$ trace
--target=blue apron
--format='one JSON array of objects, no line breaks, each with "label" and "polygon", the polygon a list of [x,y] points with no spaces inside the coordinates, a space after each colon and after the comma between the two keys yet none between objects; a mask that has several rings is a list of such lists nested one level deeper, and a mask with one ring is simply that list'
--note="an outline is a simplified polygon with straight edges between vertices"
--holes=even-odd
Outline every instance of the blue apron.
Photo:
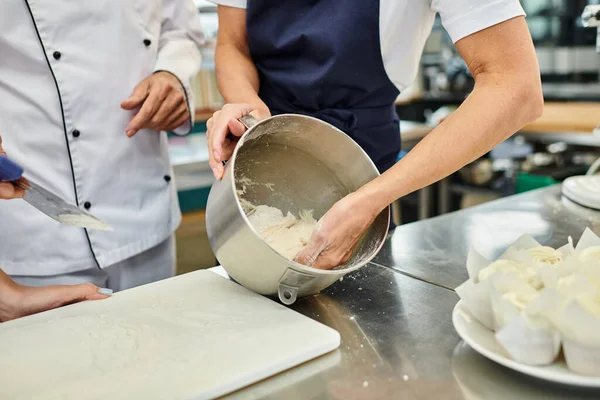
[{"label": "blue apron", "polygon": [[398,119],[394,104],[399,92],[386,73],[382,59],[379,34],[380,0],[247,0],[247,34],[251,57],[258,70],[260,82],[259,96],[269,108],[272,114],[294,113],[312,116],[332,124],[355,140],[371,158],[382,173],[396,163],[401,144]]}]

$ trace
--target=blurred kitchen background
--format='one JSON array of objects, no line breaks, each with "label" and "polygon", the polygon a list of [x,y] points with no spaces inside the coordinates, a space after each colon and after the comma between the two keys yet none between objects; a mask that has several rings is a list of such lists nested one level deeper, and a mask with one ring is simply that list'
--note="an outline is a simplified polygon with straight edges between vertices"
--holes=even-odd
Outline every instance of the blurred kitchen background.
[{"label": "blurred kitchen background", "polygon": [[[528,15],[527,19],[539,58],[546,104],[543,118],[530,125],[480,159],[440,182],[402,199],[394,205],[396,222],[403,224],[473,206],[505,196],[555,184],[570,176],[584,174],[593,162],[600,156],[600,55],[596,50],[597,29],[582,27],[581,14],[586,4],[600,4],[600,0],[520,0]],[[224,103],[217,89],[214,67],[214,49],[218,27],[216,7],[207,1],[195,0],[208,39],[203,54],[202,70],[198,75],[193,89],[196,105],[196,123],[192,134],[186,137],[170,136],[170,152],[175,169],[180,203],[185,218],[177,233],[178,247],[178,273],[214,266],[216,262],[206,238],[204,210],[213,178],[209,167],[205,136],[206,120]],[[403,147],[402,157],[459,105],[473,88],[473,79],[442,26],[438,18],[426,46],[419,75],[415,83],[398,97],[397,108],[400,117]]]}]

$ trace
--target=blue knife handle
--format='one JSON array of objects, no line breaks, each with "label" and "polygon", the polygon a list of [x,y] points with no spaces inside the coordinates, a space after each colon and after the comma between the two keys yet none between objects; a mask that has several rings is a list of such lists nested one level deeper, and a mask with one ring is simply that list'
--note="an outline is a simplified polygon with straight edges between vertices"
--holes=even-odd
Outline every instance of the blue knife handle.
[{"label": "blue knife handle", "polygon": [[24,171],[22,167],[4,156],[0,156],[0,182],[9,182],[18,180],[22,175]]}]

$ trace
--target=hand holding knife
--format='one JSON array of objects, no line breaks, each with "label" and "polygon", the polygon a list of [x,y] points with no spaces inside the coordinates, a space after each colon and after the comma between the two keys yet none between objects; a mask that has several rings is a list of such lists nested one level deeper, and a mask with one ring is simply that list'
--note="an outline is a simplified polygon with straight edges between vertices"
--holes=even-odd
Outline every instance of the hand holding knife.
[{"label": "hand holding knife", "polygon": [[23,176],[24,169],[19,165],[7,158],[5,153],[2,148],[0,139],[0,199],[11,199],[22,198],[40,211],[62,224],[86,228],[91,229],[112,230],[111,227],[90,214],[67,202],[58,196],[38,185],[24,178]]}]

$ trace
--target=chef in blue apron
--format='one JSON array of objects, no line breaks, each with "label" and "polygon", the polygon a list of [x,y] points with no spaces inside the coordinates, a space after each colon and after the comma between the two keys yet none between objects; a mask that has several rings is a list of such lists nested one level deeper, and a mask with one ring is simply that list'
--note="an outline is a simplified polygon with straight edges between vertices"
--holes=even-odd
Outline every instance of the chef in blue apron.
[{"label": "chef in blue apron", "polygon": [[[532,41],[518,0],[301,0],[276,1],[255,0],[211,0],[218,4],[219,28],[216,50],[216,66],[219,89],[227,104],[208,121],[208,141],[211,167],[218,180],[224,173],[223,164],[231,155],[238,137],[246,130],[236,119],[250,113],[258,119],[282,113],[295,113],[313,116],[334,125],[355,140],[373,160],[382,175],[337,203],[321,219],[309,243],[297,257],[297,261],[320,269],[330,269],[346,261],[359,239],[379,213],[395,200],[441,179],[484,154],[541,114],[543,103],[539,70]],[[476,82],[474,91],[456,112],[434,130],[401,160],[396,162],[400,148],[399,122],[394,103],[401,90],[409,85],[417,75],[420,56],[433,25],[436,13],[440,14],[444,25],[470,69]]]}]

